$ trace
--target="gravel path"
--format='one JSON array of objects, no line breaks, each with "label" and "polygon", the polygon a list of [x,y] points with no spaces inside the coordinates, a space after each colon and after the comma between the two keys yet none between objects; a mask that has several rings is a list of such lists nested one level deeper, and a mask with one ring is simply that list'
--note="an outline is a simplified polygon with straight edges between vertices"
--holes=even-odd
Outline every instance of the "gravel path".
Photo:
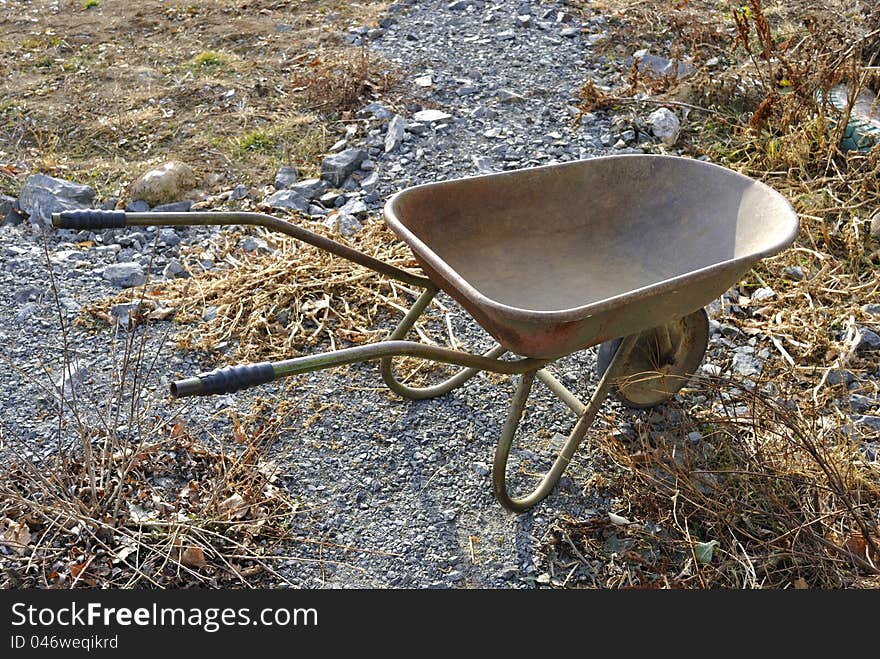
[{"label": "gravel path", "polygon": [[[297,530],[302,536],[366,550],[345,552],[305,545],[291,551],[309,561],[282,561],[284,576],[302,587],[528,587],[536,585],[535,552],[538,540],[561,514],[582,518],[615,510],[616,502],[587,499],[582,488],[593,471],[588,445],[579,452],[556,491],[533,510],[517,517],[504,511],[492,497],[488,465],[514,388],[510,380],[481,376],[446,397],[420,402],[402,401],[382,388],[376,365],[360,365],[299,377],[290,390],[277,383],[261,389],[258,395],[288,399],[300,410],[311,410],[322,403],[337,404],[307,422],[307,413],[296,416],[273,457],[284,465],[283,484],[311,510]],[[586,26],[562,3],[444,1],[392,6],[380,30],[355,29],[348,35],[406,70],[404,85],[412,88],[410,105],[399,109],[405,129],[399,133],[388,109],[374,104],[361,113],[370,130],[347,145],[367,148],[378,180],[358,193],[373,211],[392,193],[415,183],[586,158],[608,150],[610,121],[592,115],[576,125],[573,121],[588,35],[601,30],[602,17]],[[0,229],[0,346],[22,373],[4,367],[0,393],[5,401],[4,432],[25,438],[36,452],[47,451],[53,440],[50,422],[54,397],[37,386],[43,365],[54,366],[53,379],[61,372],[57,316],[48,287],[40,237],[24,225]],[[119,260],[139,261],[157,277],[178,252],[176,241],[190,242],[205,238],[207,232],[188,229],[165,234],[156,256],[151,258],[153,231],[104,233],[99,244],[86,250],[74,243],[94,236],[57,231],[48,238],[53,268],[60,278],[61,313],[72,321],[81,305],[117,290],[104,278],[105,268]],[[573,420],[559,403],[538,386],[520,433],[527,438],[512,458],[542,472],[551,462],[559,434],[567,435]],[[180,412],[180,404],[162,400],[168,377],[211,367],[161,344],[161,324],[154,326],[147,353],[160,355],[152,383],[158,415]],[[228,431],[228,409],[242,409],[258,394],[249,393],[189,401],[181,416],[209,436]],[[107,355],[114,343],[106,330],[95,335],[76,327],[70,334],[86,379],[100,382],[110,376],[115,361]],[[593,382],[593,350],[561,361],[554,370],[571,388],[586,397]],[[462,313],[455,314],[455,334],[476,350],[489,344],[479,328]]]}]

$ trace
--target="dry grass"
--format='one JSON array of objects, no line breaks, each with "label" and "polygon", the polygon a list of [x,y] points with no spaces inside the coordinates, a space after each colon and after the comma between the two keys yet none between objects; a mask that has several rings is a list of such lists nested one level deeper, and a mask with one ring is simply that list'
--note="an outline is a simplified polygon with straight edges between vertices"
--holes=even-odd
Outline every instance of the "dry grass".
[{"label": "dry grass", "polygon": [[[175,321],[185,325],[178,335],[178,347],[216,353],[231,353],[238,362],[288,358],[318,344],[359,343],[372,341],[382,332],[374,327],[376,321],[391,312],[402,311],[411,303],[413,291],[406,286],[312,246],[275,234],[266,233],[265,238],[273,249],[270,253],[243,252],[236,247],[237,234],[223,234],[219,243],[210,247],[214,256],[223,266],[189,279],[177,279],[153,285],[146,290],[142,317],[167,318],[173,311]],[[416,266],[410,251],[380,223],[371,222],[349,241],[318,225],[309,227],[317,232],[328,235],[387,263],[404,268]],[[87,308],[90,314],[112,323],[108,311],[111,303],[139,300],[141,291],[129,290],[110,300],[103,300]],[[190,250],[186,264],[196,272],[203,248],[195,247]]]},{"label": "dry grass", "polygon": [[[870,219],[880,208],[880,151],[842,153],[838,146],[850,111],[839,112],[826,101],[831,86],[847,84],[850,98],[873,84],[879,22],[864,19],[874,8],[856,3],[763,3],[753,0],[735,6],[697,0],[674,4],[650,0],[634,3],[611,1],[605,7],[614,13],[607,55],[622,57],[647,46],[657,55],[692,58],[698,73],[683,80],[646,78],[633,67],[625,85],[613,90],[588,82],[583,91],[584,110],[667,104],[686,118],[680,147],[685,155],[704,156],[770,184],[790,199],[801,217],[801,232],[793,248],[760,264],[738,285],[739,299],[724,299],[717,320],[735,327],[770,351],[761,382],[702,380],[685,398],[687,409],[675,409],[674,420],[639,429],[637,441],[627,444],[610,437],[603,438],[604,469],[591,485],[620,503],[619,518],[562,521],[545,538],[545,564],[556,586],[580,583],[598,587],[715,587],[830,588],[879,586],[880,465],[872,432],[854,429],[846,384],[828,385],[828,375],[845,368],[858,378],[858,392],[877,397],[876,355],[857,350],[860,327],[877,323],[861,306],[880,301],[877,240],[870,235]],[[752,303],[751,291],[771,286],[775,296]],[[803,270],[802,280],[784,275],[794,265]],[[704,437],[694,444],[685,437],[696,429]]]},{"label": "dry grass", "polygon": [[[291,459],[276,440],[298,424],[309,425],[296,407],[277,401],[258,400],[248,409],[230,412],[229,431],[217,435],[208,427],[189,421],[185,406],[168,413],[148,391],[155,386],[161,348],[148,350],[148,333],[129,330],[109,339],[108,357],[115,368],[108,382],[62,388],[35,382],[56,405],[50,420],[56,429],[45,437],[50,449],[35,446],[0,424],[6,466],[0,473],[0,587],[72,588],[81,587],[240,587],[292,585],[279,567],[291,563],[313,561],[324,563],[342,562],[354,552],[367,551],[298,533],[296,529],[308,528],[318,511],[309,507],[303,494],[286,484],[282,466]],[[60,323],[65,369],[72,363],[67,327]],[[57,302],[57,290],[50,271],[50,282]]]},{"label": "dry grass", "polygon": [[205,179],[206,192],[239,184],[262,185],[271,180],[279,164],[294,164],[308,174],[342,130],[335,122],[345,118],[358,98],[381,87],[385,67],[361,54],[351,54],[340,38],[349,25],[370,24],[384,7],[383,1],[350,3],[333,0],[305,0],[300,2],[192,0],[183,4],[149,0],[136,3],[104,2],[86,11],[47,0],[32,0],[4,18],[0,33],[0,166],[0,191],[14,195],[28,172],[42,171],[94,185],[102,197],[117,195],[136,175],[155,163],[172,158],[187,162]]},{"label": "dry grass", "polygon": [[[709,400],[682,410],[677,426],[660,432],[646,424],[630,442],[606,436],[600,446],[603,478],[595,487],[622,504],[612,518],[565,521],[553,528],[545,539],[544,567],[564,576],[574,566],[579,581],[596,587],[759,588],[872,588],[880,586],[880,465],[876,447],[862,446],[846,430],[806,403],[795,403],[762,392],[763,386],[744,391],[738,381],[700,378],[697,389]],[[699,441],[690,441],[687,434],[696,431],[703,435]]]}]

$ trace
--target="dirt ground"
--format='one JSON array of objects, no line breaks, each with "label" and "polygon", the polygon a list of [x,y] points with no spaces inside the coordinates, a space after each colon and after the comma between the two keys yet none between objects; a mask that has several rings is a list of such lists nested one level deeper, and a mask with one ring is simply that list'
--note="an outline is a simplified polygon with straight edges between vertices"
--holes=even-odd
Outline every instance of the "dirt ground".
[{"label": "dirt ground", "polygon": [[234,0],[229,2],[148,0],[0,0],[0,191],[15,194],[24,174],[38,169],[96,186],[100,195],[111,195],[147,165],[173,157],[189,162],[203,174],[212,174],[214,184],[270,183],[277,165],[289,162],[308,169],[335,138],[339,128],[323,117],[342,118],[351,98],[370,84],[371,69],[358,49],[344,46],[342,36],[348,27],[370,24],[385,4],[368,0],[356,4],[337,0]]}]

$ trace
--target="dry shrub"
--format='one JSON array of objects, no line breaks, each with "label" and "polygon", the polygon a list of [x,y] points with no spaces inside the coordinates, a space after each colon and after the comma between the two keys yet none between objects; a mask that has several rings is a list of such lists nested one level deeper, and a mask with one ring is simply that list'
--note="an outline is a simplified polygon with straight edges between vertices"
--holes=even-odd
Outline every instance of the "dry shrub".
[{"label": "dry shrub", "polygon": [[[767,588],[880,587],[880,464],[877,444],[860,446],[851,428],[829,422],[814,410],[784,401],[755,389],[742,391],[736,382],[701,380],[700,390],[709,400],[684,412],[682,424],[674,430],[659,432],[642,428],[634,442],[625,443],[607,435],[599,446],[607,463],[603,471],[616,476],[605,493],[618,497],[629,507],[613,517],[562,521],[545,537],[544,569],[554,565],[556,574],[577,574],[577,581],[598,587]],[[696,428],[703,437],[697,442],[687,438]]]},{"label": "dry shrub", "polygon": [[[300,503],[276,483],[280,468],[264,457],[285,420],[285,415],[268,415],[258,410],[234,427],[232,440],[212,450],[178,419],[161,412],[148,394],[160,354],[146,352],[147,334],[131,332],[108,347],[114,370],[104,389],[93,389],[83,384],[43,387],[54,405],[50,412],[54,430],[38,448],[0,424],[6,467],[0,474],[0,543],[7,551],[1,557],[6,587],[177,587],[196,583],[210,585],[286,582],[272,566],[276,546],[290,547],[292,518],[302,513]],[[66,329],[62,322],[64,373],[75,369]]]},{"label": "dry shrub", "polygon": [[[285,481],[282,466],[290,459],[276,443],[281,433],[298,424],[308,427],[298,408],[285,401],[257,400],[242,413],[231,411],[231,432],[217,435],[203,425],[185,421],[186,406],[170,412],[151,394],[165,341],[148,350],[149,334],[143,330],[120,333],[107,343],[107,357],[114,370],[93,385],[75,380],[62,386],[34,380],[51,406],[39,420],[44,440],[35,446],[32,438],[22,437],[0,420],[0,459],[7,465],[0,473],[0,587],[18,588],[243,586],[292,585],[277,568],[280,562],[341,562],[358,548],[298,535],[294,529],[308,526],[315,513]],[[73,373],[77,367],[66,324],[61,320],[62,373]],[[48,274],[60,320],[62,316],[52,269]],[[12,360],[4,359],[8,367],[29,378]]]},{"label": "dry shrub", "polygon": [[346,113],[356,109],[360,106],[364,98],[374,95],[390,87],[396,78],[386,70],[380,71],[374,63],[365,49],[361,48],[353,52],[334,56],[317,54],[311,56],[292,73],[292,83],[294,87],[303,89],[310,109],[318,110],[325,114],[337,112]]},{"label": "dry shrub", "polygon": [[[343,342],[362,343],[381,332],[371,325],[389,311],[406,309],[412,298],[410,288],[315,247],[278,234],[264,234],[274,249],[270,253],[244,252],[236,248],[237,234],[220,234],[220,243],[212,246],[214,256],[222,266],[189,279],[177,279],[150,286],[143,297],[145,318],[165,318],[174,313],[175,322],[189,324],[178,335],[178,347],[213,352],[232,352],[237,360],[246,361],[289,358],[317,344]],[[348,241],[336,235],[332,237],[389,264],[409,269],[415,265],[411,252],[380,223],[368,223],[365,228]],[[110,300],[99,301],[88,308],[89,312],[109,322],[109,305],[141,298],[139,290],[130,289]],[[195,273],[201,248],[194,248],[186,262]],[[311,230],[330,236],[329,230],[315,224]]]},{"label": "dry shrub", "polygon": [[[601,108],[632,101],[687,104],[682,111],[686,120],[681,145],[685,155],[703,156],[768,183],[791,200],[801,218],[801,232],[793,248],[758,265],[721,304],[715,319],[745,333],[770,351],[760,387],[734,381],[700,381],[706,400],[665,423],[660,417],[675,411],[674,406],[653,412],[654,425],[641,431],[635,444],[627,445],[607,436],[600,446],[607,460],[591,484],[621,503],[620,517],[560,520],[546,536],[544,567],[553,586],[584,584],[596,587],[878,587],[880,484],[876,436],[859,437],[849,404],[851,393],[878,395],[876,354],[857,348],[861,328],[877,324],[862,306],[880,302],[880,283],[876,275],[880,245],[870,232],[870,218],[880,210],[880,150],[842,153],[840,140],[856,95],[873,81],[880,16],[872,4],[846,5],[800,1],[773,5],[772,12],[756,0],[734,6],[733,19],[716,4],[695,1],[676,4],[650,0],[621,8],[611,42],[627,54],[647,45],[663,56],[689,43],[698,74],[681,81],[647,81],[631,73],[618,90],[586,89],[584,100]],[[695,10],[719,28],[717,40],[694,45],[681,21]],[[827,92],[838,84],[846,84],[850,103],[841,113],[829,103]],[[775,295],[752,303],[748,294],[756,288],[771,287]],[[830,375],[847,370],[856,383],[831,384]],[[639,25],[654,25],[654,41],[647,43]],[[704,437],[697,443],[686,440],[694,429]],[[705,66],[709,56],[721,58],[721,65]],[[797,266],[803,277],[788,275]]]}]

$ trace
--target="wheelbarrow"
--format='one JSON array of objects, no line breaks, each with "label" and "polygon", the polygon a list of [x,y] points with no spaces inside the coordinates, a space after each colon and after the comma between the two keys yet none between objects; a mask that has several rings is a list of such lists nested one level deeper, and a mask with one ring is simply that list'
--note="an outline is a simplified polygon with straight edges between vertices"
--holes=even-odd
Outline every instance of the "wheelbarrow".
[{"label": "wheelbarrow", "polygon": [[[799,219],[787,201],[770,187],[717,165],[676,157],[627,154],[415,186],[393,195],[384,206],[384,222],[409,246],[427,277],[405,271],[291,223],[265,214],[241,212],[132,212],[89,210],[65,211],[52,217],[56,228],[96,230],[129,226],[254,225],[282,232],[423,291],[386,341],[284,360],[226,367],[171,383],[173,397],[230,393],[284,377],[352,363],[379,360],[383,380],[397,395],[424,400],[451,392],[482,371],[520,376],[495,451],[492,476],[494,494],[504,507],[517,513],[529,509],[552,491],[587,432],[607,395],[613,391],[622,402],[633,407],[652,407],[673,398],[699,366],[708,343],[708,319],[703,307],[741,279],[756,262],[789,246],[796,236]],[[531,491],[519,497],[508,491],[507,460],[535,379],[542,381],[577,418],[551,468]],[[498,343],[482,355],[405,340],[408,333],[440,289],[452,296]],[[546,368],[558,358],[598,345],[598,383],[586,405]],[[402,383],[395,375],[393,360],[404,355],[462,367],[455,375],[435,385],[419,388]]]}]

